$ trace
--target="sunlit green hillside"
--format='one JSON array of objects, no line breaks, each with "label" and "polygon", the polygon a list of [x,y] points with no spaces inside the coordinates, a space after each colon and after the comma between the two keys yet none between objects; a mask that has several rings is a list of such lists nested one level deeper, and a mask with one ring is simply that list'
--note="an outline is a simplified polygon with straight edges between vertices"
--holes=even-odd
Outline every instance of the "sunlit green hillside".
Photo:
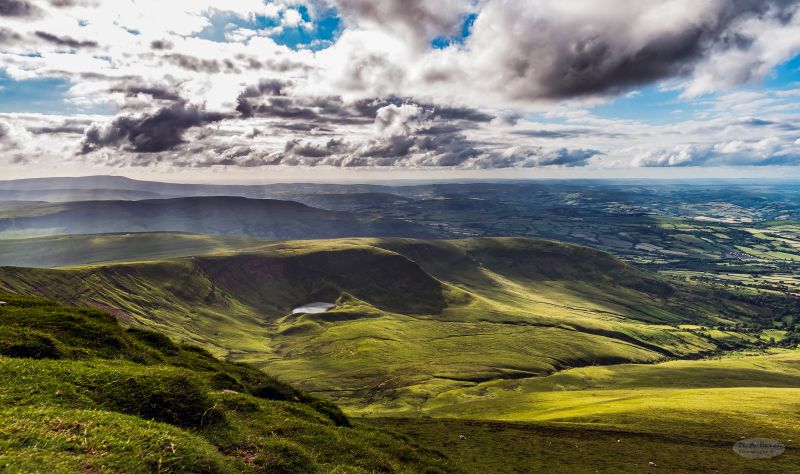
[{"label": "sunlit green hillside", "polygon": [[[64,302],[109,310],[125,324],[155,329],[182,341],[202,345],[217,355],[258,365],[308,390],[336,400],[358,413],[417,411],[439,395],[489,381],[528,378],[576,367],[634,362],[650,363],[677,357],[695,357],[716,351],[755,344],[760,340],[749,328],[770,326],[792,309],[792,303],[780,298],[768,305],[749,296],[728,294],[697,285],[677,284],[623,263],[604,253],[585,248],[534,239],[478,239],[454,241],[427,241],[403,239],[350,239],[264,243],[258,250],[195,257],[79,267],[57,270],[5,268],[0,271],[0,286],[11,292],[45,295]],[[336,303],[336,308],[321,314],[292,314],[292,309],[312,302]]]}]

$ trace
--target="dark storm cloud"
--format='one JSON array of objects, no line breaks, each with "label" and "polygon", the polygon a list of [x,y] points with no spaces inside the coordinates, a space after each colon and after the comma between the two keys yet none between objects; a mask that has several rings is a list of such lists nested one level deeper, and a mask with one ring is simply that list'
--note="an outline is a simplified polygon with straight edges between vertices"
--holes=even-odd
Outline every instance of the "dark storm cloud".
[{"label": "dark storm cloud", "polygon": [[62,37],[41,31],[36,31],[35,35],[39,38],[47,42],[61,46],[64,46],[76,49],[81,48],[97,47],[98,43],[94,41],[79,41],[69,37]]},{"label": "dark storm cloud", "polygon": [[0,17],[4,16],[11,17],[28,17],[37,15],[39,12],[38,8],[28,1],[26,0],[0,0]]},{"label": "dark storm cloud", "polygon": [[273,79],[267,79],[259,82],[259,84],[247,87],[244,91],[241,92],[237,99],[237,105],[236,110],[245,118],[250,118],[254,116],[256,111],[254,107],[249,99],[256,98],[260,98],[264,96],[283,96],[285,87],[292,85],[290,82]]},{"label": "dark storm cloud", "polygon": [[421,45],[425,45],[429,40],[442,36],[446,37],[456,35],[460,30],[463,24],[465,15],[472,9],[472,2],[460,0],[406,0],[402,1],[390,0],[335,0],[335,4],[347,19],[360,24],[375,25],[406,37],[410,40],[417,42]]},{"label": "dark storm cloud", "polygon": [[334,126],[357,125],[365,126],[373,123],[379,110],[388,106],[400,106],[404,104],[413,104],[427,111],[431,119],[440,124],[460,122],[459,129],[465,128],[467,123],[487,123],[493,120],[495,116],[470,107],[444,106],[430,103],[416,102],[409,98],[396,97],[363,99],[348,104],[340,96],[316,97],[306,97],[289,95],[292,85],[291,81],[273,80],[263,80],[259,84],[248,87],[242,91],[237,99],[236,111],[244,118],[260,117],[282,119],[281,123],[273,126],[290,130],[315,130],[319,132],[330,132]]},{"label": "dark storm cloud", "polygon": [[250,98],[255,98],[265,96],[284,96],[286,89],[292,85],[291,81],[287,81],[276,79],[265,79],[260,81],[257,85],[247,87],[240,95],[241,97]]},{"label": "dark storm cloud", "polygon": [[[306,65],[286,59],[270,59],[262,61],[252,57],[239,54],[231,58],[217,59],[208,59],[177,53],[170,53],[162,56],[164,60],[183,69],[202,74],[234,73],[238,74],[245,70],[256,70],[267,69],[282,72],[307,69]],[[155,41],[151,43],[151,48],[157,50],[167,50],[172,48],[172,44],[162,41]]]},{"label": "dark storm cloud", "polygon": [[198,73],[217,74],[222,72],[231,73],[242,73],[231,59],[216,60],[218,59],[203,59],[183,54],[172,53],[163,56],[164,59],[181,68]]},{"label": "dark storm cloud", "polygon": [[275,83],[261,83],[260,89],[251,87],[242,92],[238,97],[236,109],[243,118],[260,117],[278,118],[303,122],[293,123],[297,126],[318,126],[322,124],[366,124],[371,123],[372,118],[366,118],[344,104],[340,97],[310,97],[284,96],[283,92],[285,84]]},{"label": "dark storm cloud", "polygon": [[277,72],[298,71],[307,71],[313,69],[306,64],[292,60],[288,58],[267,58],[269,59],[258,58],[241,54],[239,54],[234,57],[242,63],[244,67],[250,70],[259,70],[263,69]]},{"label": "dark storm cloud", "polygon": [[275,118],[272,128],[312,134],[334,134],[340,126],[374,126],[379,133],[372,138],[356,142],[335,137],[322,143],[295,139],[288,140],[283,151],[273,156],[274,162],[286,165],[301,165],[312,166],[325,165],[342,167],[399,166],[459,166],[481,154],[477,144],[464,135],[464,130],[493,121],[495,116],[470,107],[445,106],[398,97],[376,98],[347,102],[340,97],[306,97],[290,95],[293,83],[279,80],[265,80],[242,91],[238,97],[236,109],[242,118]]},{"label": "dark storm cloud", "polygon": [[315,143],[294,139],[287,142],[283,152],[275,156],[276,163],[287,165],[354,167],[391,167],[395,166],[450,167],[463,165],[471,159],[480,156],[482,152],[476,147],[480,144],[468,139],[462,134],[455,131],[427,129],[405,134],[375,137],[362,142],[349,142],[339,138],[331,139],[324,143]]},{"label": "dark storm cloud", "polygon": [[151,49],[158,50],[167,50],[172,49],[173,45],[171,42],[164,40],[153,40],[150,45]]},{"label": "dark storm cloud", "polygon": [[188,129],[219,121],[228,117],[224,114],[207,112],[202,108],[181,103],[177,103],[171,106],[163,108],[149,115],[145,115],[141,117],[123,116],[118,117],[109,124],[101,125],[96,124],[87,129],[84,135],[81,153],[90,153],[104,147],[122,147],[133,151],[145,153],[159,152],[169,150],[183,143],[183,135]]},{"label": "dark storm cloud", "polygon": [[[795,14],[798,4],[797,0],[735,0],[716,2],[698,2],[684,6],[687,15],[664,15],[662,24],[652,25],[661,2],[611,1],[586,5],[599,11],[594,16],[578,8],[571,11],[560,7],[559,2],[544,0],[539,8],[531,8],[529,2],[518,0],[487,2],[475,23],[474,34],[469,40],[469,49],[478,54],[490,54],[483,67],[511,97],[517,99],[561,99],[592,95],[617,94],[629,88],[671,78],[690,76],[698,64],[723,51],[749,52],[759,30],[750,31],[739,26],[746,20],[788,22]],[[740,83],[750,78],[742,77]]]},{"label": "dark storm cloud", "polygon": [[30,132],[37,135],[67,134],[83,134],[86,128],[86,127],[77,126],[73,126],[63,125],[65,126],[47,127],[34,127],[29,129]]},{"label": "dark storm cloud", "polygon": [[483,123],[491,121],[496,117],[473,108],[463,107],[454,107],[438,106],[431,104],[418,104],[425,108],[429,108],[434,110],[434,115],[445,120],[462,120]]}]

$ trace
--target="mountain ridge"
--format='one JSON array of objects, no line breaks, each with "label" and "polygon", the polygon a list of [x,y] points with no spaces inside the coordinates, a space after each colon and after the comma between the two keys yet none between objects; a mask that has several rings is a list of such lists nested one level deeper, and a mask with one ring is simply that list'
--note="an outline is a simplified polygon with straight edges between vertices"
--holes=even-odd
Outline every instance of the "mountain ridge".
[{"label": "mountain ridge", "polygon": [[318,209],[298,202],[274,199],[257,199],[234,196],[203,196],[133,201],[84,201],[35,205],[0,212],[0,236],[11,237],[56,234],[82,234],[128,232],[170,231],[273,238],[277,239],[400,235],[414,237],[431,237],[435,234],[423,226],[400,220],[365,218],[349,212]]}]

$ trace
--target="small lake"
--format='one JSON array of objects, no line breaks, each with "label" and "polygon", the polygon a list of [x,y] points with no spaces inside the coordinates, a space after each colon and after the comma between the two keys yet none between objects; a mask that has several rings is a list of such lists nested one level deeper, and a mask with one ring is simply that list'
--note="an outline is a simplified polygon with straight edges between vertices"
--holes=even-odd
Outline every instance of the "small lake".
[{"label": "small lake", "polygon": [[333,304],[321,302],[314,302],[299,307],[292,310],[292,314],[316,314],[323,313],[335,307],[335,305]]}]

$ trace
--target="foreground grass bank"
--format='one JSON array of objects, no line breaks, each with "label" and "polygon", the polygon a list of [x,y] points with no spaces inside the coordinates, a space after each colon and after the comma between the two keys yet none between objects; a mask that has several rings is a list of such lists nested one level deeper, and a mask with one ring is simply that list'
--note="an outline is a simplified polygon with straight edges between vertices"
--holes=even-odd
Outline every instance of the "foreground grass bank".
[{"label": "foreground grass bank", "polygon": [[309,396],[249,366],[221,361],[200,348],[176,344],[158,333],[119,327],[113,316],[99,311],[71,308],[37,298],[1,295],[6,304],[0,307],[0,420],[0,471],[12,473],[45,472],[253,472],[298,473],[329,472],[449,472],[457,470],[440,454],[415,447],[404,438],[367,425],[354,426],[334,404]]}]

